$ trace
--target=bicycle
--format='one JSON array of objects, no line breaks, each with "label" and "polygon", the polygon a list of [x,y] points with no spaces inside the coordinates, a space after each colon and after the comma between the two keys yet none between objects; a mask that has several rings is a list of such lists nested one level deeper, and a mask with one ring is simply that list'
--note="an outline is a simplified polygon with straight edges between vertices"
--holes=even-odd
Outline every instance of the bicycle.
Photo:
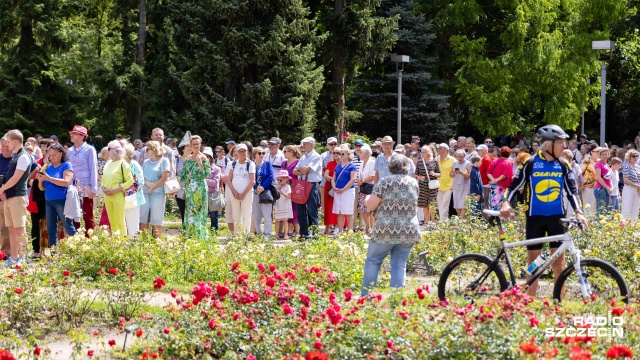
[{"label": "bicycle", "polygon": [[[438,296],[440,300],[455,301],[456,296],[462,296],[467,303],[473,303],[474,298],[484,296],[490,297],[516,286],[516,279],[509,254],[509,249],[522,246],[539,244],[557,241],[562,242],[555,253],[548,257],[545,262],[534,269],[525,285],[530,286],[534,281],[539,280],[555,259],[568,250],[573,260],[573,264],[569,264],[562,272],[556,280],[553,290],[553,299],[560,301],[574,298],[581,301],[608,301],[615,299],[628,303],[628,287],[623,277],[614,266],[602,260],[592,258],[588,259],[582,257],[581,251],[574,246],[573,240],[569,231],[561,235],[550,236],[509,243],[505,241],[505,237],[502,228],[499,211],[489,210],[483,210],[484,214],[491,216],[498,226],[502,247],[494,259],[482,254],[472,253],[459,256],[446,265],[440,277],[438,285]],[[582,223],[575,218],[560,219],[560,221],[566,229],[576,227],[582,230]],[[503,257],[510,276],[511,281],[508,281],[500,264]]]}]

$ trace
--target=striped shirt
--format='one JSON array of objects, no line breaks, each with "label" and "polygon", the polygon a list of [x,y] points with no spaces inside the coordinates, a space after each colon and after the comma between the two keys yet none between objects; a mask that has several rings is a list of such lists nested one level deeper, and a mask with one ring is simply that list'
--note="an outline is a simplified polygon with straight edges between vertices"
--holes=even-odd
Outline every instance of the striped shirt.
[{"label": "striped shirt", "polygon": [[623,176],[625,179],[629,179],[632,183],[640,185],[640,168],[636,165],[630,165],[628,162],[624,161],[621,168],[622,170]]}]

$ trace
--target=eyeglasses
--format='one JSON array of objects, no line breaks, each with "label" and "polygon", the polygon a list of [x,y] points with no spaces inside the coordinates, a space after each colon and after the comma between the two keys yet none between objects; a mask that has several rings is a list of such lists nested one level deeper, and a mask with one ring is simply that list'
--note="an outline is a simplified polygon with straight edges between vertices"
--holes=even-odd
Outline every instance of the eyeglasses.
[{"label": "eyeglasses", "polygon": [[278,182],[284,182],[287,180],[285,179],[278,179]]},{"label": "eyeglasses", "polygon": [[339,152],[333,152],[333,155],[343,155]]},{"label": "eyeglasses", "polygon": [[215,150],[215,153],[221,153],[221,151],[219,150]]},{"label": "eyeglasses", "polygon": [[339,156],[345,156],[348,155],[344,153],[340,153]]},{"label": "eyeglasses", "polygon": [[354,146],[356,147],[362,147],[362,145],[358,145],[360,144],[356,145]]},{"label": "eyeglasses", "polygon": [[328,144],[328,146],[333,146],[331,147],[336,146],[337,146],[337,143],[330,143],[332,144]]},{"label": "eyeglasses", "polygon": [[283,152],[291,152],[291,150],[283,150]]},{"label": "eyeglasses", "polygon": [[640,155],[636,154],[635,155],[631,155],[632,158],[638,158]]},{"label": "eyeglasses", "polygon": [[493,144],[493,141],[488,140],[484,142],[486,143],[484,144]]},{"label": "eyeglasses", "polygon": [[258,155],[265,155],[265,152],[259,152],[255,153]]}]

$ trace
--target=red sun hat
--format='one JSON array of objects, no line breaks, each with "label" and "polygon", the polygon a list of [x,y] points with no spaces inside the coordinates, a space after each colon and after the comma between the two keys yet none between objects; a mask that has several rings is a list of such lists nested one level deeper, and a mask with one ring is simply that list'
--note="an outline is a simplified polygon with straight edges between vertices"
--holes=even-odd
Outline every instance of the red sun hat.
[{"label": "red sun hat", "polygon": [[84,136],[85,138],[88,137],[88,132],[86,128],[82,126],[76,125],[75,125],[72,130],[72,131],[68,132],[71,134],[78,134]]}]

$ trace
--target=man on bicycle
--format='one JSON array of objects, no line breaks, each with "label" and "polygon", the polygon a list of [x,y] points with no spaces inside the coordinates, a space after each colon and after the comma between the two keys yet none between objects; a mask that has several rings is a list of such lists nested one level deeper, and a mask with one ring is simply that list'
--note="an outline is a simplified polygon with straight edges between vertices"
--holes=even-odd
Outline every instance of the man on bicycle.
[{"label": "man on bicycle", "polygon": [[[513,210],[509,203],[519,190],[525,188],[526,198],[526,239],[532,239],[546,236],[561,235],[565,230],[559,220],[565,216],[565,207],[563,203],[563,192],[567,193],[567,198],[575,211],[575,217],[588,227],[588,223],[581,210],[577,198],[577,186],[571,167],[562,157],[569,136],[558,125],[547,125],[540,128],[535,135],[541,142],[537,152],[521,165],[503,197],[503,201],[500,212],[502,217],[507,218],[513,215]],[[565,266],[565,255],[561,254],[551,265],[555,281],[563,270]],[[541,254],[542,244],[528,246],[528,266]],[[534,298],[538,288],[537,280],[528,288],[527,293]],[[550,251],[553,255],[562,242],[550,242]]]}]

